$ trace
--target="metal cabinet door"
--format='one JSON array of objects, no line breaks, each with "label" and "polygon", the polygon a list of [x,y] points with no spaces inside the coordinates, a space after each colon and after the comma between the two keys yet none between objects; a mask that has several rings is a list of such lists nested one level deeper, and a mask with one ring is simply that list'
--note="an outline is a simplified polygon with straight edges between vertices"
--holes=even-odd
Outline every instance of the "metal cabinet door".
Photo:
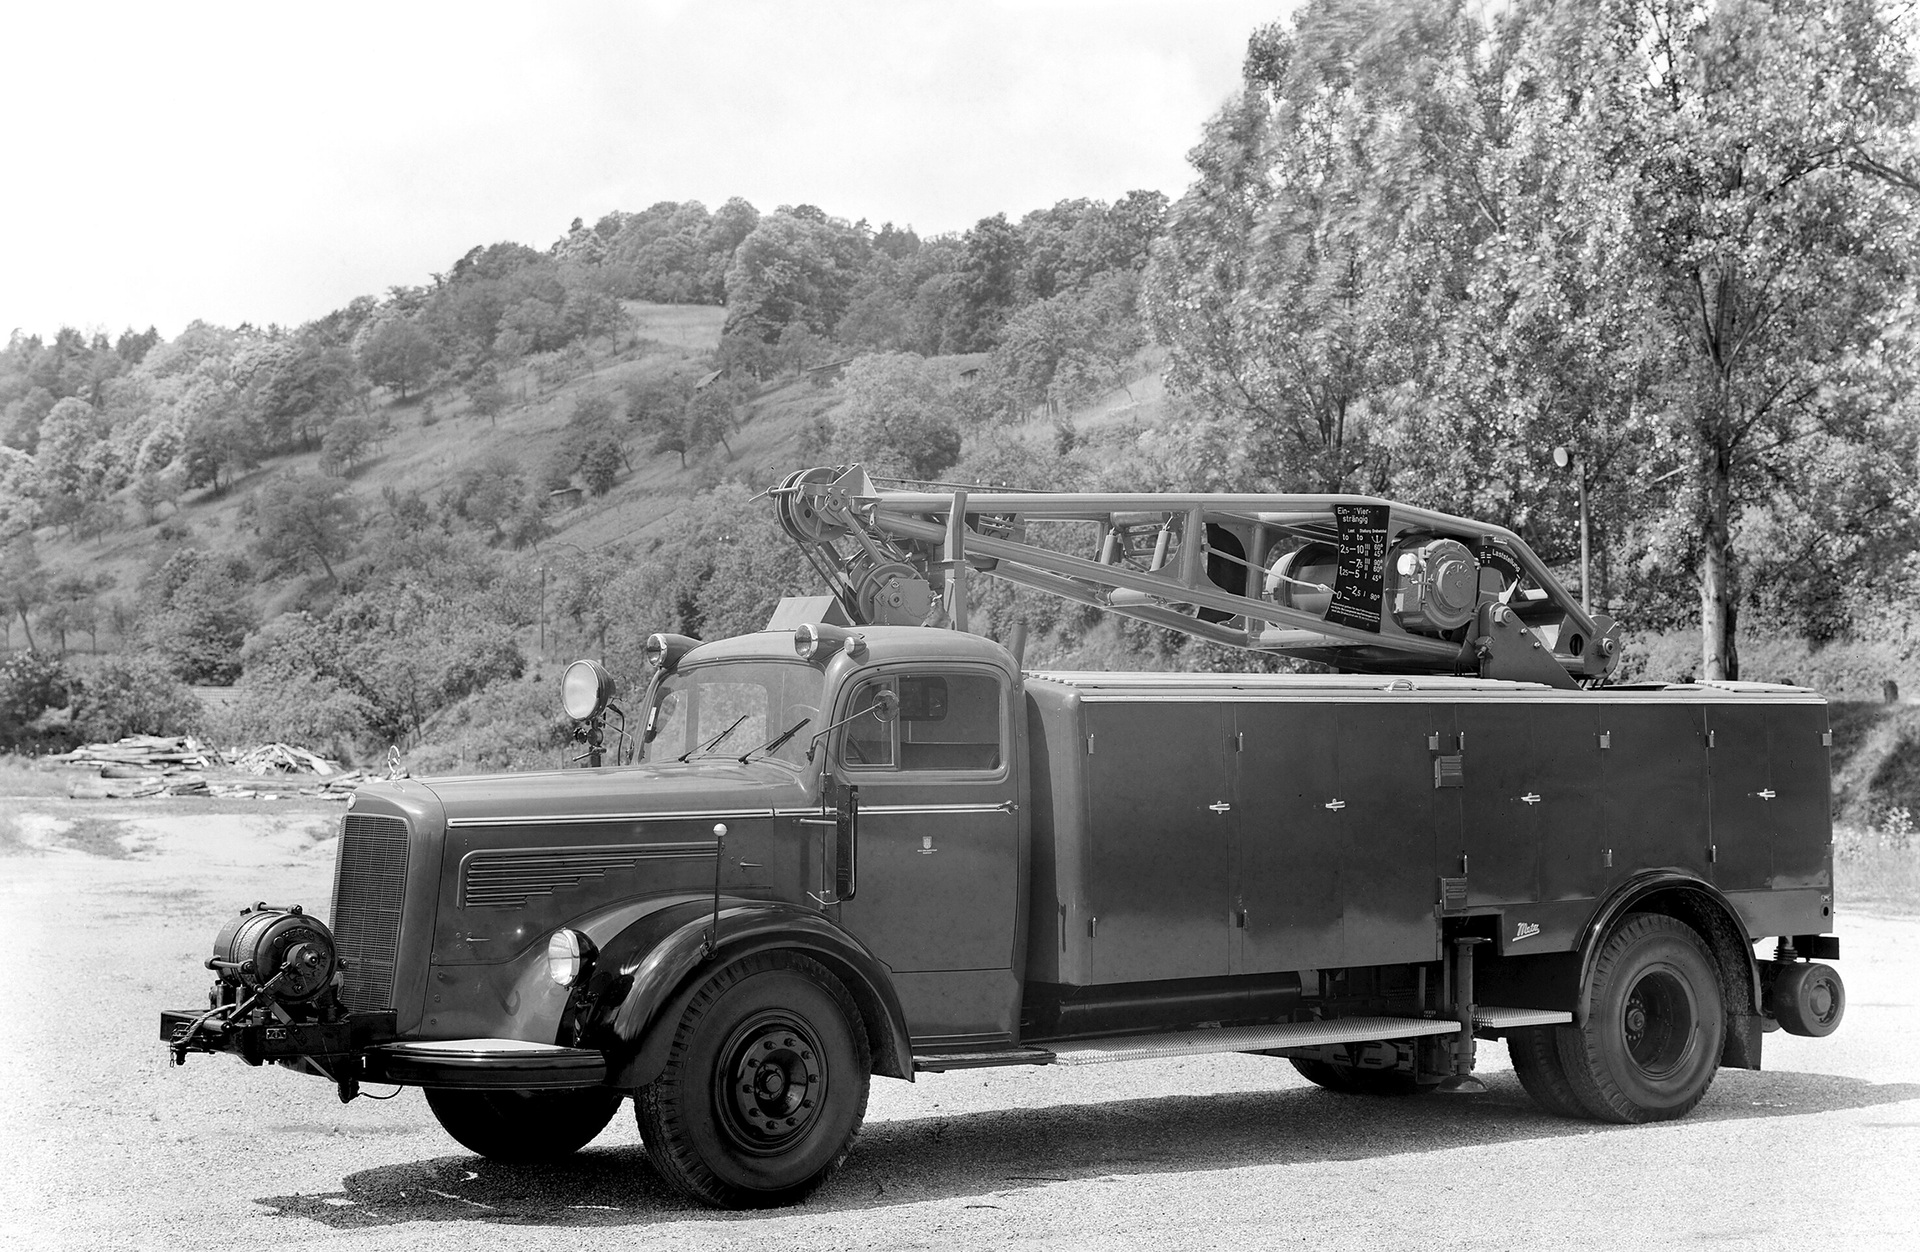
[{"label": "metal cabinet door", "polygon": [[1453,709],[1454,735],[1440,731],[1440,753],[1457,752],[1461,758],[1460,786],[1435,788],[1434,802],[1440,814],[1437,833],[1442,841],[1453,822],[1444,813],[1449,803],[1458,802],[1458,854],[1441,842],[1441,874],[1466,878],[1468,908],[1536,901],[1539,887],[1539,806],[1545,801],[1540,789],[1533,707],[1518,702],[1460,703]]},{"label": "metal cabinet door", "polygon": [[1608,709],[1610,747],[1603,753],[1605,777],[1604,824],[1612,865],[1601,870],[1610,885],[1641,869],[1677,867],[1705,877],[1709,873],[1707,783],[1704,715],[1698,705],[1622,701]]},{"label": "metal cabinet door", "polygon": [[1084,708],[1094,751],[1089,759],[1089,944],[1095,980],[1101,984],[1223,975],[1229,973],[1228,859],[1233,821],[1226,758],[1233,714],[1232,705],[1152,701],[1088,702]]},{"label": "metal cabinet door", "polygon": [[1773,888],[1831,888],[1831,818],[1830,749],[1827,744],[1828,712],[1826,705],[1794,704],[1773,707],[1770,711],[1769,745],[1773,787],[1778,793],[1773,806]]},{"label": "metal cabinet door", "polygon": [[1604,875],[1602,806],[1605,790],[1600,736],[1606,724],[1606,710],[1587,699],[1535,704],[1529,753],[1536,769],[1529,781],[1530,790],[1543,796],[1537,808],[1540,846],[1540,898],[1544,901],[1593,899]]},{"label": "metal cabinet door", "polygon": [[1773,710],[1763,705],[1713,704],[1704,711],[1709,734],[1710,839],[1713,882],[1724,890],[1763,889],[1771,884],[1773,832],[1778,793],[1774,785],[1768,729]]},{"label": "metal cabinet door", "polygon": [[1436,810],[1427,735],[1450,711],[1444,706],[1398,700],[1357,701],[1341,705],[1338,732],[1341,817],[1345,824],[1343,877],[1345,954],[1349,965],[1383,964],[1436,959],[1439,933],[1435,923]]},{"label": "metal cabinet door", "polygon": [[1349,825],[1343,811],[1328,807],[1339,799],[1337,719],[1340,705],[1248,702],[1237,705],[1234,804],[1236,844],[1233,868],[1234,919],[1239,925],[1234,973],[1264,973],[1338,967],[1346,965],[1342,868]]}]

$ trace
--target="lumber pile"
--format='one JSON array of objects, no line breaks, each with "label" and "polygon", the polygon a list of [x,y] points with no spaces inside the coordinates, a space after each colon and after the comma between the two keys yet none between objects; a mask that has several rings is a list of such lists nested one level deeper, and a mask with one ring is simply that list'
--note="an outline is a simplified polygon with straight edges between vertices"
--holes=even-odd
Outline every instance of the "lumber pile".
[{"label": "lumber pile", "polygon": [[230,750],[226,755],[228,764],[254,775],[263,775],[271,771],[283,774],[308,773],[326,776],[340,772],[339,763],[292,745],[277,742],[264,744],[245,750]]},{"label": "lumber pile", "polygon": [[114,742],[85,745],[71,752],[47,757],[47,761],[78,766],[98,766],[103,770],[114,767],[146,772],[162,772],[180,769],[208,769],[216,759],[196,740],[190,737],[132,736]]},{"label": "lumber pile", "polygon": [[75,779],[68,788],[73,798],[140,798],[162,796],[203,796],[275,800],[298,796],[343,800],[372,776],[363,770],[343,771],[340,763],[290,744],[272,743],[214,753],[190,737],[134,736],[109,744],[90,744],[45,760],[92,771],[93,777]]}]

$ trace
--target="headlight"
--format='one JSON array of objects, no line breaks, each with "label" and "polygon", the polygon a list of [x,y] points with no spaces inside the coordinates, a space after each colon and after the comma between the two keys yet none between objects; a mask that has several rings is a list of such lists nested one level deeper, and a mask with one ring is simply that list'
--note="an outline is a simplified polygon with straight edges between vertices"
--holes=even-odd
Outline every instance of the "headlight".
[{"label": "headlight", "polygon": [[578,660],[569,665],[563,676],[563,707],[568,716],[578,722],[597,716],[614,697],[614,679],[604,668],[593,660]]},{"label": "headlight", "polygon": [[551,979],[560,986],[569,987],[577,985],[590,971],[597,949],[592,940],[582,932],[568,928],[561,928],[550,937],[547,949],[548,972]]}]

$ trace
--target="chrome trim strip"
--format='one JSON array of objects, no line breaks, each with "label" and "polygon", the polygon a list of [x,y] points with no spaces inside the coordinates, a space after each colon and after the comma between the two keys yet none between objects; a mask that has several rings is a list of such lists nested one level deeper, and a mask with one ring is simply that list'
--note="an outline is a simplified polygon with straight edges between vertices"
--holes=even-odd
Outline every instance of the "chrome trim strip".
[{"label": "chrome trim strip", "polygon": [[782,815],[781,811],[768,808],[744,810],[710,810],[605,814],[549,814],[509,817],[451,818],[446,822],[449,828],[492,827],[573,824],[603,824],[623,822],[646,822],[713,819],[771,818]]},{"label": "chrome trim strip", "polygon": [[917,805],[870,805],[862,803],[859,810],[862,815],[947,814],[998,812],[1010,814],[1006,803],[979,804]]}]

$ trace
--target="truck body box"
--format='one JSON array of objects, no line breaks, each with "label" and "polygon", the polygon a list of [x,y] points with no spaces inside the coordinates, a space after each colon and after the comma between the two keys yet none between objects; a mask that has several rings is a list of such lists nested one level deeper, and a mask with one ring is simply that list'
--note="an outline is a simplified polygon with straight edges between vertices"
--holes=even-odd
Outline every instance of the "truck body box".
[{"label": "truck body box", "polygon": [[1570,951],[1608,894],[1645,870],[1677,870],[1714,884],[1740,909],[1749,937],[1829,931],[1832,923],[1826,705],[1816,692],[1734,683],[1575,691],[1479,679],[1057,673],[1025,677],[1034,802],[1028,982],[1083,987],[1436,961],[1445,918],[1480,918],[1500,957]]}]

